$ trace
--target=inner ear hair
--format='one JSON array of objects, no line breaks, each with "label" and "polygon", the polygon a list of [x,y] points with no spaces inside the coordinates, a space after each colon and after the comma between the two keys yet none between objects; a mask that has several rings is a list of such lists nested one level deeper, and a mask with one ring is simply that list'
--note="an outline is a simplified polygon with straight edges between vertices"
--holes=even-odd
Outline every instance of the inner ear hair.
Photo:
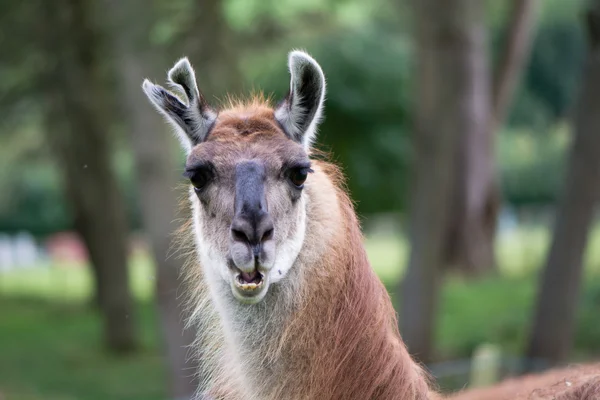
[{"label": "inner ear hair", "polygon": [[207,137],[217,117],[217,113],[208,104],[198,89],[194,71],[188,59],[182,57],[168,73],[168,84],[186,97],[187,105],[180,100],[177,96],[163,87],[152,83],[146,79],[142,86],[144,91],[151,102],[155,107],[175,128],[184,149],[189,153],[192,147],[204,141]]},{"label": "inner ear hair", "polygon": [[186,58],[182,58],[174,65],[168,73],[168,82],[170,86],[185,94],[189,105],[199,101],[200,95],[196,81],[195,73],[188,59]]},{"label": "inner ear hair", "polygon": [[275,117],[282,126],[290,139],[302,144],[308,151],[316,136],[317,126],[320,122],[323,112],[323,106],[325,97],[326,85],[324,74],[320,66],[313,58],[303,51],[293,51],[289,54],[288,63],[289,71],[291,76],[289,93],[282,103],[276,108]]}]

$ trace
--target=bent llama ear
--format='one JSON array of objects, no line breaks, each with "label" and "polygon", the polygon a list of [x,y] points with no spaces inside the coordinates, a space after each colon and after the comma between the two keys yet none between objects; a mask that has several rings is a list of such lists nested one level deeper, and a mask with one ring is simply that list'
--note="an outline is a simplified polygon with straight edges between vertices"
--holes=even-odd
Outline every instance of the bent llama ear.
[{"label": "bent llama ear", "polygon": [[318,63],[309,55],[301,51],[293,51],[289,53],[288,65],[291,76],[290,90],[287,96],[275,111],[275,117],[283,127],[287,135],[293,140],[303,145],[308,152],[316,136],[317,127],[322,116],[326,87],[324,74]]},{"label": "bent llama ear", "polygon": [[204,141],[216,119],[217,113],[208,104],[198,89],[194,71],[188,59],[182,57],[168,73],[168,84],[186,98],[187,104],[174,94],[161,86],[154,84],[147,79],[143,83],[142,87],[147,97],[155,107],[175,128],[181,143],[188,154],[196,144]]}]

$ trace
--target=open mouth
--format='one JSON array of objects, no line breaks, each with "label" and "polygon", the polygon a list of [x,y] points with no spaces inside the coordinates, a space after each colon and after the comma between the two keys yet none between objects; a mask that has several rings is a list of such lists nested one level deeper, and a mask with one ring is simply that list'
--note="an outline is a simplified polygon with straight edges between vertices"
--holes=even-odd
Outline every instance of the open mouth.
[{"label": "open mouth", "polygon": [[240,302],[247,304],[255,304],[261,301],[267,293],[270,281],[268,273],[265,271],[264,273],[260,271],[257,264],[250,272],[243,271],[234,265],[233,260],[230,260],[228,265],[231,275],[230,285],[234,296]]},{"label": "open mouth", "polygon": [[248,292],[248,294],[251,294],[262,287],[264,282],[264,275],[257,270],[253,270],[252,272],[248,273],[240,271],[235,275],[234,280],[234,284],[240,291],[244,292]]}]

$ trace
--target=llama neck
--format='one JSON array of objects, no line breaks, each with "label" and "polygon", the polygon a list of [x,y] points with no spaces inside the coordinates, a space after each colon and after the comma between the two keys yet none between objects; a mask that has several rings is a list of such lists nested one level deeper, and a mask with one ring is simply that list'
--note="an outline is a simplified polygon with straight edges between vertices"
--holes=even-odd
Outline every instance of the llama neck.
[{"label": "llama neck", "polygon": [[[370,266],[363,245],[361,232],[353,210],[345,194],[339,190],[337,194],[339,204],[342,226],[322,261],[312,266],[305,282],[306,294],[301,310],[287,327],[283,361],[288,363],[290,372],[301,369],[303,384],[295,389],[303,395],[298,398],[341,399],[428,399],[428,385],[423,373],[410,357],[398,332],[395,313],[386,290]],[[332,271],[321,276],[315,271]]]},{"label": "llama neck", "polygon": [[[336,221],[311,217],[307,231],[306,246],[316,246],[316,242],[325,247],[322,251],[303,251],[286,279],[273,287],[262,302],[253,306],[242,305],[231,299],[220,308],[227,343],[226,368],[238,383],[236,392],[242,392],[244,399],[350,399],[428,399],[428,386],[423,373],[408,355],[397,329],[394,310],[385,289],[370,267],[362,243],[361,233],[349,200],[343,192],[335,189],[336,204],[324,210]],[[318,208],[323,205],[313,199],[312,206]]]}]

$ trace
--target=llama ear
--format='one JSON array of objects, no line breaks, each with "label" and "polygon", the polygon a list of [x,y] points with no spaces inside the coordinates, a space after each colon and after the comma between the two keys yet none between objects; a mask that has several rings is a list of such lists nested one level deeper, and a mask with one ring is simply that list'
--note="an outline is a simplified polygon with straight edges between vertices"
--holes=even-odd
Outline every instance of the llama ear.
[{"label": "llama ear", "polygon": [[208,104],[198,89],[194,71],[187,58],[183,58],[177,62],[168,74],[168,84],[186,97],[187,105],[175,95],[161,86],[153,84],[148,79],[144,80],[142,87],[146,95],[158,111],[165,116],[175,127],[183,147],[189,153],[195,145],[204,141],[208,135],[218,115]]},{"label": "llama ear", "polygon": [[326,88],[325,78],[322,70],[318,63],[309,55],[301,51],[292,51],[289,55],[288,64],[291,77],[290,90],[286,98],[275,110],[275,117],[283,127],[286,133],[291,139],[304,145],[305,149],[308,151],[316,136],[317,126],[321,120]]}]

